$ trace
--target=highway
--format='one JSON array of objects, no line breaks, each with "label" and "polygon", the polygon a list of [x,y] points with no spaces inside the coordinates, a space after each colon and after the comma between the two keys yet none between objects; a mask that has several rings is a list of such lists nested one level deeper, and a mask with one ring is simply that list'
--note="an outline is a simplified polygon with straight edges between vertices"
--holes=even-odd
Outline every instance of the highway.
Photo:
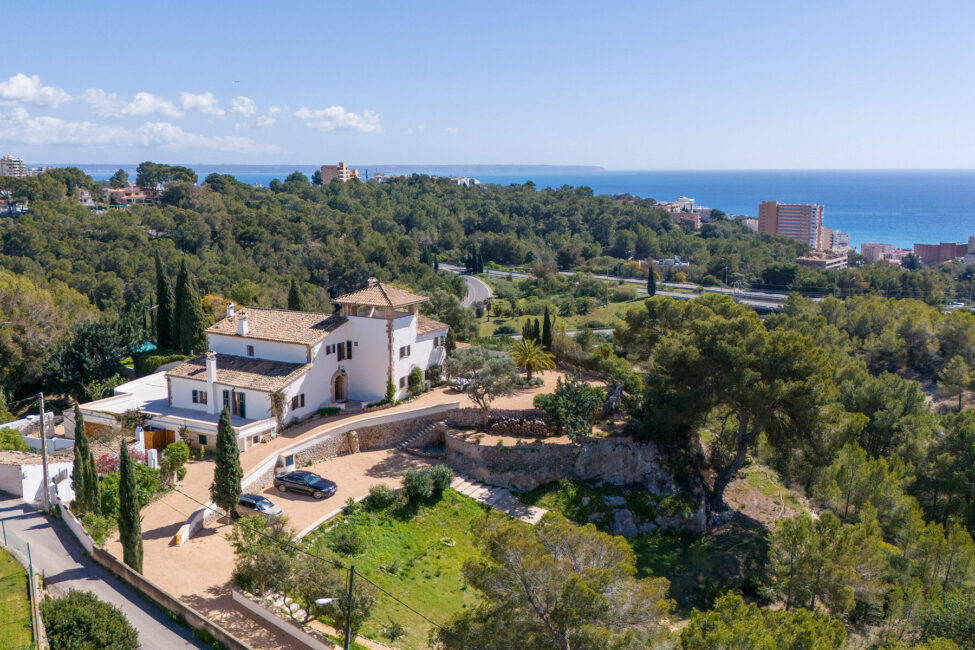
[{"label": "highway", "polygon": [[[666,289],[683,289],[691,291],[700,289],[704,292],[720,293],[732,296],[739,303],[753,308],[759,311],[777,311],[786,298],[786,294],[756,291],[745,291],[721,287],[709,287],[688,283],[669,283],[659,282],[656,295],[685,300],[701,297],[702,293],[690,293],[686,291],[671,291]],[[466,306],[493,296],[493,291],[483,281],[466,273],[466,268],[441,262],[440,269],[450,272],[462,274],[468,286],[468,294],[461,303]],[[636,285],[639,294],[646,294],[646,280],[621,278],[603,275],[593,275],[597,279],[609,282],[621,281]],[[486,274],[502,278],[525,279],[532,278],[531,274],[518,271],[507,271],[487,269]],[[576,272],[560,271],[560,275],[573,276]]]}]

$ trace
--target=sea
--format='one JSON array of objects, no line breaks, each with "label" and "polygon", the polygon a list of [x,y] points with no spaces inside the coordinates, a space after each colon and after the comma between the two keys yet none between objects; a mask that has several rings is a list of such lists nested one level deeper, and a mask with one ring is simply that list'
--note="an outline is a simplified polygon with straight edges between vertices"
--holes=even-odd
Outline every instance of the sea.
[{"label": "sea", "polygon": [[[850,234],[852,246],[873,241],[910,249],[915,243],[964,242],[975,233],[975,170],[850,170],[726,171],[612,171],[595,167],[563,166],[447,165],[354,165],[363,173],[425,174],[473,176],[482,182],[505,185],[532,182],[539,188],[569,186],[590,188],[596,194],[628,194],[660,201],[671,201],[683,196],[695,199],[697,205],[719,209],[730,215],[757,216],[759,202],[772,199],[783,203],[815,203],[824,205],[824,225]],[[243,183],[267,186],[275,178],[282,180],[295,169],[309,176],[318,168],[312,165],[190,165],[202,179],[211,172],[231,174]],[[106,179],[118,168],[126,169],[134,180],[136,164],[106,165],[76,165],[99,180]]]}]

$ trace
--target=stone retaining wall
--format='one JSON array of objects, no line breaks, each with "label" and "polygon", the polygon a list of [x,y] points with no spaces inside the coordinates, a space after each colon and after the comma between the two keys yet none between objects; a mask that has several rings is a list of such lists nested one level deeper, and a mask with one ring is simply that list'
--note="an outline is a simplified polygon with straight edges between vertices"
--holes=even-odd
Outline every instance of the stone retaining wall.
[{"label": "stone retaining wall", "polygon": [[[454,432],[448,432],[446,439],[447,462],[457,472],[488,484],[523,491],[531,490],[541,485],[565,479],[580,481],[596,481],[616,486],[638,486],[657,496],[673,495],[676,491],[672,477],[659,461],[659,451],[653,443],[637,443],[631,437],[583,438],[580,444],[554,444],[536,440],[526,444],[500,446],[482,445],[476,440],[467,439]],[[704,506],[702,497],[698,506],[690,516],[658,521],[656,525],[669,528],[703,528]]]}]

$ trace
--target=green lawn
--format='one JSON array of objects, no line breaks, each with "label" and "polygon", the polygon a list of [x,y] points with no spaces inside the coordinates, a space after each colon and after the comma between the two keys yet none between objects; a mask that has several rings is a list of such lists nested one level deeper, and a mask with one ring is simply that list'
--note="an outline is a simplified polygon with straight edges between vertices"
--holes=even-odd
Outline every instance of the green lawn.
[{"label": "green lawn", "polygon": [[31,619],[31,610],[26,572],[16,560],[4,551],[0,549],[0,648],[9,649],[31,648],[33,644],[33,637]]},{"label": "green lawn", "polygon": [[[565,323],[569,330],[581,329],[587,324],[600,327],[614,327],[622,323],[624,314],[633,309],[640,307],[647,297],[643,296],[634,300],[615,302],[611,302],[607,305],[600,302],[600,306],[592,308],[587,314],[566,317],[558,316],[559,320]],[[520,334],[522,326],[526,320],[537,318],[541,321],[541,316],[532,316],[526,315],[519,317],[504,318],[484,317],[477,319],[478,331],[480,336],[491,336],[496,328],[505,325],[512,327]]]},{"label": "green lawn", "polygon": [[[495,512],[488,512],[477,502],[448,489],[437,504],[421,507],[414,513],[395,507],[389,510],[376,512],[364,507],[350,516],[342,516],[308,536],[313,548],[321,553],[343,526],[352,525],[364,541],[360,552],[352,557],[339,556],[363,574],[411,606],[439,623],[474,603],[476,598],[464,585],[461,569],[465,561],[477,555],[473,541],[488,516],[502,516]],[[427,648],[430,627],[428,623],[381,593],[376,605],[360,633],[387,643],[391,642],[383,633],[383,628],[392,620],[405,627],[406,635],[392,644],[402,648]]]}]

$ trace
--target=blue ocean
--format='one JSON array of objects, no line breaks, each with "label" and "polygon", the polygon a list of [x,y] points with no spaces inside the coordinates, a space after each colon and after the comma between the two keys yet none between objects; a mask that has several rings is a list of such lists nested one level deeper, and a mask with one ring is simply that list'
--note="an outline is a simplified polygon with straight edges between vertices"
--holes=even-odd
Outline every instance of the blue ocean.
[{"label": "blue ocean", "polygon": [[[698,205],[719,209],[730,215],[757,216],[758,204],[765,199],[791,203],[823,203],[825,226],[849,233],[854,246],[870,241],[909,248],[915,243],[960,242],[975,234],[975,170],[695,171],[606,171],[590,168],[456,165],[419,166],[356,165],[361,171],[395,173],[426,173],[473,176],[486,183],[510,184],[533,181],[538,187],[587,186],[597,194],[627,193],[660,201],[674,200],[682,195],[694,198]],[[266,185],[274,178],[282,179],[296,169],[310,176],[317,167],[306,165],[190,165],[202,178],[212,172],[233,174],[241,182]],[[115,169],[124,168],[134,177],[135,165],[78,165],[97,179],[106,179]]]}]

